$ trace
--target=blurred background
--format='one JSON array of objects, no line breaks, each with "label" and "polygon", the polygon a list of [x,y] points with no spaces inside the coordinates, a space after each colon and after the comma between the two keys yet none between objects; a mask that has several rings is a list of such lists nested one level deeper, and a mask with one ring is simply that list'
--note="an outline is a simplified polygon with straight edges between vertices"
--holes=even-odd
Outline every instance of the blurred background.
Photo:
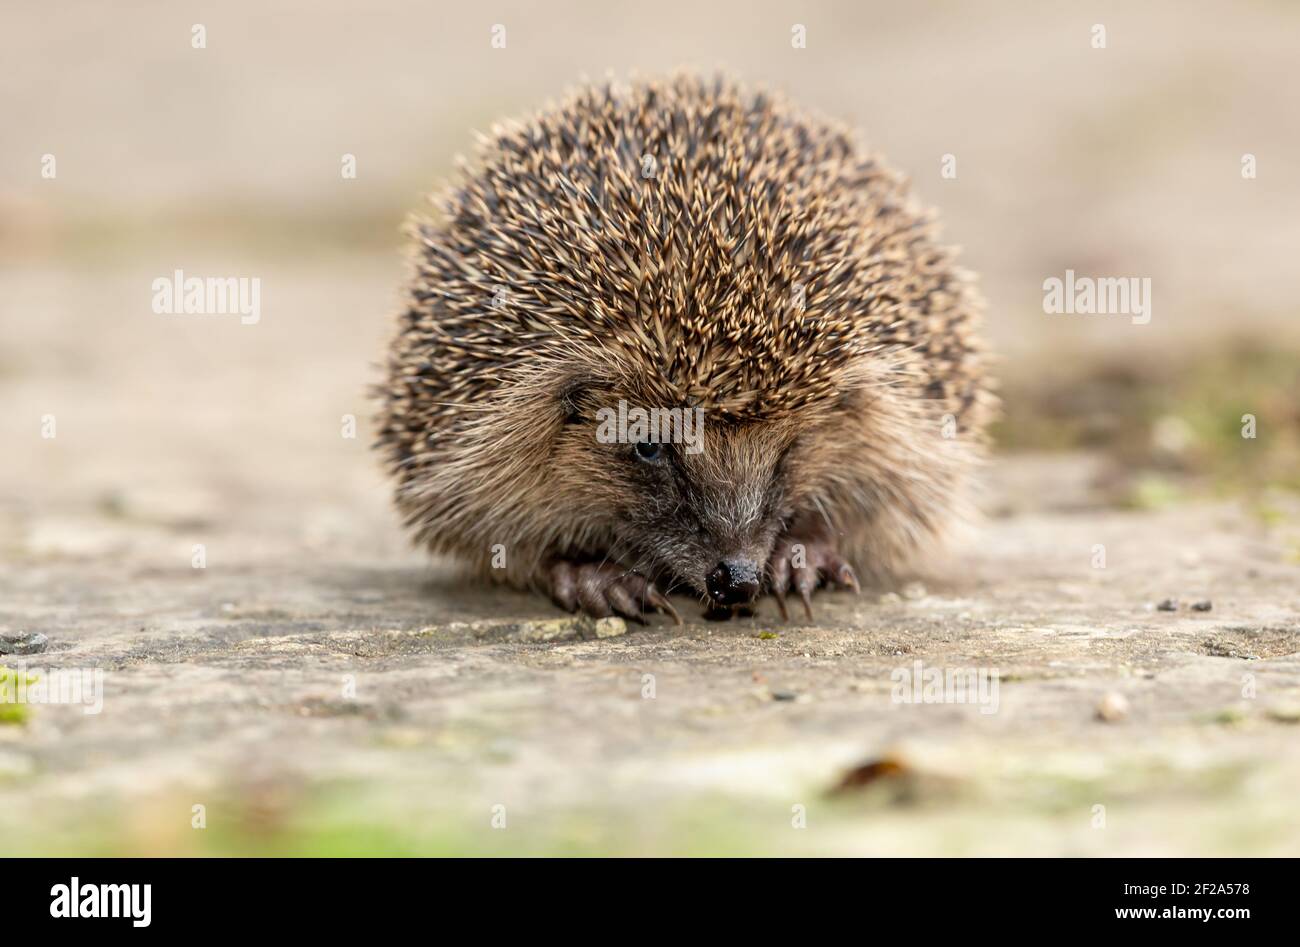
[{"label": "blurred background", "polygon": [[[259,0],[109,4],[6,4],[0,24],[0,546],[10,563],[6,624],[157,628],[148,582],[187,558],[195,530],[223,538],[249,577],[266,565],[359,560],[381,573],[423,567],[400,533],[369,444],[367,385],[374,383],[403,273],[401,223],[498,117],[527,114],[586,76],[654,75],[682,66],[727,69],[855,126],[942,216],[944,234],[980,278],[1007,413],[996,434],[1004,455],[1079,457],[1063,507],[1159,510],[1193,498],[1241,496],[1266,519],[1300,481],[1300,321],[1297,317],[1300,5],[1291,2],[897,3],[870,2],[440,3]],[[261,279],[261,321],[155,315],[150,283],[175,271]],[[1121,316],[1045,315],[1042,282],[1065,273],[1151,279],[1153,318],[1142,327]],[[1045,504],[1059,480],[1022,481],[1010,478],[985,499],[995,516]],[[1248,455],[1240,450],[1244,412],[1270,434]],[[361,424],[356,440],[338,436],[344,415]],[[58,438],[39,436],[45,415],[57,417]],[[791,47],[794,26],[806,26],[807,48]],[[940,174],[945,154],[956,157],[956,178]],[[340,174],[344,155],[355,155],[355,179]],[[193,25],[204,26],[206,48],[192,48]],[[176,621],[204,625],[200,605]],[[1256,177],[1243,178],[1243,155],[1254,155]],[[491,44],[495,24],[505,26],[505,49]],[[1105,26],[1105,48],[1094,48],[1095,24]]]},{"label": "blurred background", "polygon": [[[1300,193],[1293,170],[1300,143],[1295,52],[1300,13],[1293,3],[971,4],[661,3],[624,8],[605,4],[414,4],[379,1],[362,11],[346,3],[135,4],[125,10],[89,3],[10,7],[0,41],[5,148],[0,152],[0,244],[8,427],[59,405],[75,405],[79,423],[143,450],[166,447],[153,463],[204,451],[206,443],[235,435],[287,464],[257,475],[298,484],[320,466],[295,463],[322,449],[313,426],[348,410],[364,416],[362,353],[377,357],[397,295],[401,221],[496,118],[527,113],[583,77],[723,67],[856,125],[943,215],[946,235],[982,279],[1011,409],[1002,437],[1010,445],[1104,440],[1140,450],[1166,407],[1148,381],[1188,404],[1187,427],[1166,425],[1166,446],[1208,453],[1239,405],[1223,403],[1224,418],[1202,418],[1199,399],[1211,385],[1295,428],[1293,407],[1262,403],[1254,389],[1296,380],[1278,354],[1295,350],[1295,251],[1300,242]],[[150,280],[174,270],[261,277],[265,318],[254,331],[223,320],[162,320],[148,308]],[[1069,268],[1079,274],[1150,277],[1155,315],[1146,327],[1119,318],[1044,315],[1042,281]],[[807,27],[807,49],[791,48],[793,25]],[[342,155],[356,155],[356,179],[341,177]],[[42,179],[42,155],[56,156],[57,178]],[[1256,156],[1257,178],[1242,178],[1242,155]],[[193,24],[206,27],[206,49],[191,48]],[[956,179],[941,177],[941,158],[956,156]],[[1105,26],[1106,49],[1093,49],[1093,24]],[[505,26],[506,48],[491,47],[491,28]],[[48,450],[31,463],[60,462]]]},{"label": "blurred background", "polygon": [[[399,224],[497,117],[525,114],[583,77],[723,67],[856,125],[942,214],[947,237],[982,278],[1010,410],[1001,438],[1010,446],[1113,444],[1145,463],[1154,425],[1176,398],[1190,415],[1165,426],[1165,442],[1186,462],[1212,463],[1216,438],[1236,431],[1239,401],[1295,431],[1294,398],[1275,405],[1260,387],[1293,391],[1296,336],[1294,254],[1300,242],[1300,191],[1293,171],[1300,143],[1295,54],[1300,12],[1293,3],[1000,4],[664,3],[626,7],[595,3],[416,4],[381,1],[365,5],[274,0],[268,3],[10,6],[0,38],[4,148],[0,152],[0,268],[7,441],[56,406],[87,435],[129,445],[142,471],[214,452],[232,437],[274,464],[256,473],[259,488],[326,475],[314,427],[344,413],[367,414],[360,392],[374,376],[357,356],[378,357],[401,275]],[[253,331],[225,320],[161,319],[149,309],[151,279],[174,270],[261,277],[265,318]],[[1069,268],[1080,274],[1150,277],[1155,315],[1147,327],[1119,318],[1044,315],[1042,281]],[[68,473],[57,450],[24,457],[25,473]],[[1234,393],[1221,416],[1204,417],[1209,390]],[[807,49],[791,48],[793,25],[807,27]],[[356,179],[341,177],[342,155],[356,155]],[[191,48],[192,25],[206,27],[206,49]],[[1257,178],[1242,178],[1243,154],[1256,156]],[[43,155],[56,156],[57,178],[41,177]],[[956,156],[956,179],[939,174],[946,154]],[[493,25],[505,26],[506,48],[491,47]],[[1093,48],[1093,25],[1105,26],[1106,49]]]}]

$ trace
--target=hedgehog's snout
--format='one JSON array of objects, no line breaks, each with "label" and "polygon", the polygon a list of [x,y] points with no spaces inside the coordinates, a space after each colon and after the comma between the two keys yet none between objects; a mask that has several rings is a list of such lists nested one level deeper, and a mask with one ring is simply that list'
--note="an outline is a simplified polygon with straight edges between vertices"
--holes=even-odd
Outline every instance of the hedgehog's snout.
[{"label": "hedgehog's snout", "polygon": [[707,593],[713,602],[720,605],[736,605],[747,604],[756,598],[760,589],[760,574],[758,565],[754,560],[743,558],[734,558],[721,560],[706,578]]}]

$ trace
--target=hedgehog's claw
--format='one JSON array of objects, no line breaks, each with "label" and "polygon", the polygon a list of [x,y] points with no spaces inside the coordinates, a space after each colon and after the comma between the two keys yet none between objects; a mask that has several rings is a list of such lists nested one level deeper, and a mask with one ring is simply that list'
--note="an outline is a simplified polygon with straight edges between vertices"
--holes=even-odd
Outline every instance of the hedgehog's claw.
[{"label": "hedgehog's claw", "polygon": [[635,599],[625,586],[613,581],[606,588],[605,593],[609,603],[620,616],[643,625],[647,623],[642,614]]},{"label": "hedgehog's claw", "polygon": [[776,601],[783,621],[789,621],[789,615],[783,592],[779,588],[773,587],[773,594]]},{"label": "hedgehog's claw", "polygon": [[654,608],[671,616],[676,624],[681,625],[681,619],[667,598],[654,584],[641,574],[627,570],[616,564],[607,562],[577,564],[564,559],[552,563],[548,574],[551,597],[558,606],[571,613],[578,611],[595,618],[606,618],[616,614],[631,621],[647,624],[643,613],[650,608]]},{"label": "hedgehog's claw", "polygon": [[851,587],[855,594],[860,595],[862,591],[860,582],[851,566],[846,563],[841,571],[841,576],[840,581],[847,584]]},{"label": "hedgehog's claw", "polygon": [[804,607],[808,622],[813,620],[813,615],[811,601],[811,591],[808,589],[800,589],[800,597]]},{"label": "hedgehog's claw", "polygon": [[795,569],[793,580],[794,587],[803,603],[808,620],[812,621],[811,595],[817,586],[819,579],[819,571],[816,565],[809,564]]},{"label": "hedgehog's claw", "polygon": [[576,574],[571,564],[564,562],[556,562],[550,570],[550,577],[551,595],[556,604],[567,612],[572,613],[576,611],[578,606],[576,583]]},{"label": "hedgehog's claw", "polygon": [[[796,535],[787,534],[778,541],[767,567],[768,587],[776,601],[783,620],[790,620],[785,601],[786,592],[795,592],[802,601],[807,619],[813,620],[811,597],[819,585],[830,584],[860,593],[861,585],[852,566],[840,556],[828,540],[821,538],[801,538]],[[804,564],[795,566],[796,558]]]},{"label": "hedgehog's claw", "polygon": [[648,589],[645,597],[647,602],[661,611],[671,616],[675,625],[680,626],[684,623],[681,618],[667,597],[652,584],[648,584]]}]

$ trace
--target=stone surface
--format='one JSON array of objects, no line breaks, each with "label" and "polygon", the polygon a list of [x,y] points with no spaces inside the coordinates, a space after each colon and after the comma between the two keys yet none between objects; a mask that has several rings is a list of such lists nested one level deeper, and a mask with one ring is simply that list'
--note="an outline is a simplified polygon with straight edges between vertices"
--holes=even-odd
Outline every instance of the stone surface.
[{"label": "stone surface", "polygon": [[[989,521],[973,545],[925,576],[923,597],[890,596],[891,589],[817,595],[815,622],[781,623],[770,600],[751,618],[716,624],[700,620],[698,603],[679,598],[683,628],[656,616],[644,627],[566,617],[541,598],[467,583],[405,548],[376,477],[358,503],[326,488],[313,491],[296,517],[235,510],[207,535],[207,568],[191,568],[189,531],[178,534],[90,507],[59,510],[70,530],[101,531],[118,555],[31,553],[10,542],[0,574],[6,622],[52,636],[40,667],[104,669],[103,713],[57,704],[30,707],[26,723],[0,726],[0,847],[10,851],[353,851],[482,851],[1168,854],[1287,853],[1300,841],[1293,789],[1300,777],[1300,605],[1286,526],[1262,525],[1231,503],[1160,512],[1036,509]],[[898,680],[916,672],[998,672],[995,706],[948,694],[938,702],[898,702]],[[1164,589],[1213,589],[1213,612],[1150,610]],[[880,758],[902,760],[887,779],[844,779]],[[329,519],[335,536],[322,551],[301,524]],[[1122,725],[1108,726],[1097,717],[1103,701],[1127,705]],[[1003,469],[1022,482],[1019,460],[1004,458],[992,470],[994,496]],[[509,833],[490,829],[496,805],[508,812]],[[190,829],[193,806],[205,805],[207,830]],[[1106,569],[1092,569],[1094,544],[1107,546]],[[21,515],[25,527],[39,525],[42,512]],[[790,827],[800,805],[808,828]]]},{"label": "stone surface", "polygon": [[0,655],[26,655],[37,654],[45,650],[48,645],[48,636],[38,633],[14,632],[2,632],[0,636]]}]

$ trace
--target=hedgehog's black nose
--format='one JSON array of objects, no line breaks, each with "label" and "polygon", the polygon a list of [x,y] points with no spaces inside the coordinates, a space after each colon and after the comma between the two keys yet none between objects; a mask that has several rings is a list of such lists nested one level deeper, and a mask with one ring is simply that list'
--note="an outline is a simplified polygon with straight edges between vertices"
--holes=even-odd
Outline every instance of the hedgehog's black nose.
[{"label": "hedgehog's black nose", "polygon": [[748,603],[756,597],[760,588],[757,566],[753,561],[739,559],[721,561],[707,576],[707,591],[713,601],[721,605],[731,605]]}]

